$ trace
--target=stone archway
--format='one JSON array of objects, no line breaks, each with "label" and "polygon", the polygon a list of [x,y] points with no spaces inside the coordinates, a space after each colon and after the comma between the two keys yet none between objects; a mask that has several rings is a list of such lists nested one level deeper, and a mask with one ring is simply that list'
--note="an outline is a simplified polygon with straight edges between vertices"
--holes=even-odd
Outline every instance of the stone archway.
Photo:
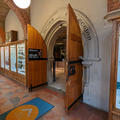
[{"label": "stone archway", "polygon": [[65,17],[66,19],[65,15],[64,17],[62,17],[59,19],[55,19],[55,20],[52,18],[48,19],[51,20],[46,24],[48,25],[45,25],[41,32],[43,37],[44,37],[47,47],[47,54],[48,58],[50,58],[47,65],[47,76],[48,82],[49,84],[53,82],[52,67],[54,58],[53,53],[54,46],[56,41],[54,40],[56,39],[52,39],[54,35],[58,30],[59,32],[59,29],[63,28],[61,27],[65,27],[67,26],[66,21]]},{"label": "stone archway", "polygon": [[[79,22],[80,28],[81,28],[82,36],[84,47],[84,60],[83,65],[84,65],[86,69],[84,73],[87,76],[84,79],[85,82],[89,82],[88,77],[90,74],[89,66],[93,64],[93,62],[100,61],[99,54],[99,44],[97,34],[95,29],[92,23],[88,17],[85,14],[78,10],[74,9]],[[45,40],[47,47],[48,54],[47,52],[48,58],[50,58],[52,59],[48,61],[47,74],[48,72],[48,83],[51,83],[53,79],[52,74],[52,70],[53,54],[53,50],[54,44],[55,42],[53,38],[52,40],[53,35],[62,27],[67,27],[67,19],[66,21],[67,15],[67,9],[65,8],[60,8],[62,9],[58,9],[50,18],[46,23],[41,32],[42,35]]]},{"label": "stone archway", "polygon": [[27,24],[30,24],[30,19],[29,8],[26,10],[18,8],[13,2],[12,0],[4,0],[4,2],[8,5],[10,9],[14,11],[16,15],[19,19],[23,28],[24,32],[25,39],[27,39]]},{"label": "stone archway", "polygon": [[45,41],[46,39],[45,43],[46,41],[47,47],[47,54],[48,58],[50,58],[48,62],[47,69],[47,73],[48,83],[52,83],[53,82],[52,67],[54,58],[53,54],[54,48],[56,41],[56,37],[59,33],[59,31],[66,28],[66,22],[64,21],[58,21],[51,29],[46,37]]}]

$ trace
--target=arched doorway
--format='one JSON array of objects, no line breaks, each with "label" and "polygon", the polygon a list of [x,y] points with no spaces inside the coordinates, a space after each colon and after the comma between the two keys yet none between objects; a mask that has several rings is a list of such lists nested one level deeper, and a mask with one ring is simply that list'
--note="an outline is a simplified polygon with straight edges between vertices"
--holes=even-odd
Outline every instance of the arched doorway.
[{"label": "arched doorway", "polygon": [[[89,72],[91,71],[90,66],[95,62],[100,61],[99,52],[99,42],[97,34],[95,29],[91,21],[85,14],[80,11],[76,9],[73,10],[75,11],[79,24],[79,25],[81,29],[82,36],[84,47],[84,63],[83,61],[84,69],[84,77],[83,79],[86,86],[88,85],[90,81],[89,76],[93,73]],[[53,55],[53,51],[55,43],[55,39],[52,39],[52,38],[56,32],[57,31],[62,27],[64,26],[65,28],[67,25],[67,19],[66,21],[67,16],[67,12],[66,8],[61,8],[56,11],[55,12],[48,20],[43,28],[41,32],[42,36],[46,43],[47,47],[47,54],[48,58],[50,58],[47,65],[47,76],[48,82],[50,85],[53,81],[52,67],[53,63],[54,56]]]},{"label": "arched doorway", "polygon": [[[79,23],[75,14],[75,13],[70,4],[68,4],[67,11],[68,16],[66,17],[67,19],[67,21],[61,20],[54,24],[48,33],[48,35],[46,39],[48,55],[48,69],[47,67],[48,73],[48,81],[49,85],[56,81],[56,79],[58,77],[57,81],[61,80],[60,81],[56,87],[58,90],[60,85],[64,86],[64,88],[61,87],[62,90],[65,91],[65,106],[66,110],[69,110],[78,99],[82,98],[82,89],[83,71],[82,60],[79,56],[83,57],[83,42],[82,38],[81,29],[79,26]],[[57,74],[54,73],[59,73],[58,74],[58,76],[56,77]],[[52,74],[52,70],[53,72],[54,74]],[[67,39],[67,40],[64,39],[68,38]],[[62,65],[60,63],[61,61]],[[55,65],[54,66],[54,67],[51,66]],[[63,69],[60,68],[63,67]],[[53,70],[50,69],[53,68]],[[52,58],[51,60],[49,59]],[[54,86],[55,88],[55,83]],[[66,45],[66,49],[65,47]],[[64,66],[65,64],[65,68]]]},{"label": "arched doorway", "polygon": [[25,9],[18,8],[14,3],[12,0],[4,0],[5,4],[7,4],[10,9],[13,10],[16,15],[20,21],[23,28],[24,32],[25,39],[27,39],[27,24],[30,24],[30,9],[29,8],[24,10]]},{"label": "arched doorway", "polygon": [[47,56],[49,59],[47,65],[47,76],[48,84],[52,84],[54,80],[54,79],[53,70],[52,72],[53,68],[54,56],[54,47],[57,40],[58,39],[59,39],[62,34],[63,38],[66,37],[66,22],[62,20],[57,22],[51,27],[51,28],[48,33],[45,39],[45,41],[47,45]]},{"label": "arched doorway", "polygon": [[54,42],[53,44],[52,55],[54,59],[52,62],[52,80],[50,84],[48,85],[50,86],[60,90],[65,91],[65,67],[66,51],[66,31],[67,31],[65,26],[61,26],[54,34],[52,38],[51,38]]}]

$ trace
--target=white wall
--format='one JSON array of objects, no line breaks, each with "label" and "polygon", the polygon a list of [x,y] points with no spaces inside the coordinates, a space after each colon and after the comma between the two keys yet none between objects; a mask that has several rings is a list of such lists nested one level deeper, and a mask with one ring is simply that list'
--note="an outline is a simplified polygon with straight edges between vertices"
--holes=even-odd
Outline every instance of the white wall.
[{"label": "white wall", "polygon": [[[108,111],[109,101],[109,93],[110,73],[110,63],[111,55],[112,33],[112,26],[104,21],[104,17],[107,13],[107,0],[71,0],[71,3],[72,7],[78,9],[88,16],[89,18],[92,22],[97,32],[98,38],[99,38],[100,54],[102,61],[98,63],[94,63],[94,64],[90,69],[90,81],[87,87],[85,87],[84,100],[84,102],[98,108]],[[32,0],[31,9],[31,24],[40,32],[45,24],[45,23],[56,10],[62,7],[66,7],[65,0]]]},{"label": "white wall", "polygon": [[24,40],[24,34],[22,26],[18,18],[15,13],[14,13],[11,9],[6,17],[5,22],[5,32],[7,32],[11,30],[19,31],[18,32],[18,40]]}]

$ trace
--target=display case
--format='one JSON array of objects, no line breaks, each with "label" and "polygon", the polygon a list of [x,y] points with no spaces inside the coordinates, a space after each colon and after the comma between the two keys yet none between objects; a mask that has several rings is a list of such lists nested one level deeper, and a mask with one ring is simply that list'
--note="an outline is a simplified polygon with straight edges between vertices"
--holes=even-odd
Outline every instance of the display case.
[{"label": "display case", "polygon": [[19,41],[11,42],[3,44],[0,47],[0,57],[1,55],[0,60],[0,73],[2,73],[2,74],[7,76],[12,79],[17,81],[18,82],[19,82],[24,85],[26,85],[26,45],[27,41],[25,40],[21,40]]},{"label": "display case", "polygon": [[25,43],[20,43],[22,44],[18,44],[17,47],[17,61],[18,73],[24,75],[25,75]]},{"label": "display case", "polygon": [[10,45],[10,53],[11,57],[10,55],[11,66],[11,70],[12,72],[16,72],[16,45]]},{"label": "display case", "polygon": [[4,47],[1,47],[1,68],[4,68]]},{"label": "display case", "polygon": [[9,46],[5,46],[5,69],[9,70]]},{"label": "display case", "polygon": [[[118,59],[117,59],[117,62],[118,64],[117,63],[116,108],[120,110],[120,34],[119,34],[119,41],[118,41]],[[120,32],[119,32],[120,33]]]},{"label": "display case", "polygon": [[120,23],[119,21],[115,21],[117,22],[114,22],[113,31],[113,35],[112,50],[111,66],[111,76],[110,91],[110,105],[109,116],[109,120],[120,120]]}]

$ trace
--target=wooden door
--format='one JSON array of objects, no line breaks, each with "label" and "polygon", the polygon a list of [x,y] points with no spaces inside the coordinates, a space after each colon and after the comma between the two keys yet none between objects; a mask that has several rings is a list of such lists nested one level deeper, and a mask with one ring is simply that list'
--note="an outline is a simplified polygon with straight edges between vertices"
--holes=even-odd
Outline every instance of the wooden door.
[{"label": "wooden door", "polygon": [[82,81],[83,71],[83,67],[80,59],[78,58],[81,56],[83,56],[83,48],[81,32],[78,21],[73,9],[72,8],[70,4],[68,4],[68,18],[67,35],[66,52],[66,87],[65,104],[66,110],[69,110],[77,101],[81,96],[82,94]]},{"label": "wooden door", "polygon": [[33,26],[28,25],[27,27],[28,33],[27,51],[28,62],[27,63],[28,69],[27,71],[28,75],[27,73],[28,79],[27,77],[28,82],[28,86],[29,88],[33,88],[38,86],[43,85],[47,83],[47,59],[46,61],[47,53],[47,49],[46,45],[39,32],[32,27]]}]

